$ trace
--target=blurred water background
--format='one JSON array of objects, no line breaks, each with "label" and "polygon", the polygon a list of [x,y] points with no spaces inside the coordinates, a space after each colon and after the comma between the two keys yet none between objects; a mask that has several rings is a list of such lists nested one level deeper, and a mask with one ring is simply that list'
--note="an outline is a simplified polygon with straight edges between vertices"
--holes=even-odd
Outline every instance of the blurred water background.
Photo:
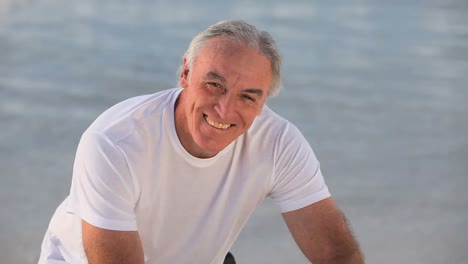
[{"label": "blurred water background", "polygon": [[[158,1],[90,0],[71,1],[49,0],[0,0],[0,196],[2,208],[0,219],[0,263],[36,263],[41,241],[53,211],[69,191],[73,158],[80,135],[101,112],[119,101],[137,95],[155,92],[176,86],[176,71],[190,39],[207,26],[225,18],[242,18],[270,32],[276,39],[284,57],[283,72],[284,91],[268,103],[273,109],[299,126],[312,145],[319,159],[330,190],[350,221],[369,263],[468,263],[468,174],[468,4],[467,0],[325,1],[284,1],[280,0],[234,1],[204,1],[162,0]],[[291,238],[274,204],[266,200],[252,217],[232,250],[240,263],[307,263]]]}]

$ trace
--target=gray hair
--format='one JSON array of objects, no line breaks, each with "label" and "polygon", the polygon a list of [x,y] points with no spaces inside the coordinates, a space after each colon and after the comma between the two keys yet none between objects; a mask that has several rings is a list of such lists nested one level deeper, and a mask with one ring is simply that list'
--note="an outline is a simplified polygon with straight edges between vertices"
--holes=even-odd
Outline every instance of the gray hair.
[{"label": "gray hair", "polygon": [[[275,42],[269,33],[263,31],[259,31],[253,26],[241,20],[223,20],[209,27],[205,30],[201,32],[193,38],[184,56],[185,57],[190,68],[191,68],[200,50],[207,41],[213,38],[220,36],[234,39],[245,45],[256,49],[269,60],[271,64],[272,78],[268,93],[268,96],[273,96],[278,94],[281,86],[280,68],[281,58]],[[183,69],[181,65],[180,70]]]}]

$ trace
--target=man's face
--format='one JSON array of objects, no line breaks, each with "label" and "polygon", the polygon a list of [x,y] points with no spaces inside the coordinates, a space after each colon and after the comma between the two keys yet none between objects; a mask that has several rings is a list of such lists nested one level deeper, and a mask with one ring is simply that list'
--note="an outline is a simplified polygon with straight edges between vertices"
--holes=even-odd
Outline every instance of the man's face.
[{"label": "man's face", "polygon": [[185,149],[194,156],[202,158],[211,157],[223,149],[249,128],[257,115],[259,115],[266,100],[272,77],[271,72],[271,64],[267,58],[254,49],[225,38],[218,37],[207,41],[200,51],[191,68],[185,58],[180,80],[180,86],[184,88],[176,107],[176,127],[179,138]]}]

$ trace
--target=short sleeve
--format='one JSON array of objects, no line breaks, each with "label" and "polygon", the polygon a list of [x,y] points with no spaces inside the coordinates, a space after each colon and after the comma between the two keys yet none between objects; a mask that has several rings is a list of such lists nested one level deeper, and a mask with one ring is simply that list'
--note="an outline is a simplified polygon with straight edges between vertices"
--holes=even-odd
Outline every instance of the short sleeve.
[{"label": "short sleeve", "polygon": [[98,133],[86,131],[83,135],[78,146],[73,171],[73,176],[67,212],[75,214],[87,222],[98,227],[111,230],[132,231],[137,230],[136,220],[134,210],[136,199],[136,195],[134,190],[132,177],[122,150],[104,135]]},{"label": "short sleeve", "polygon": [[275,172],[272,189],[270,196],[277,205],[282,213],[299,209],[331,196],[329,192],[322,175],[319,162],[309,144],[300,131],[289,122],[285,127],[283,132],[279,138],[275,150]]}]

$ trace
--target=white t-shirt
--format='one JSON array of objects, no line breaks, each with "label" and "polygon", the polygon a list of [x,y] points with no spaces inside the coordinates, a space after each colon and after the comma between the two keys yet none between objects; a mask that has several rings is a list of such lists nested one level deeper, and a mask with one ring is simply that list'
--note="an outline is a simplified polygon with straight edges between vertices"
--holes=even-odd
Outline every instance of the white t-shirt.
[{"label": "white t-shirt", "polygon": [[138,230],[142,242],[146,263],[221,263],[251,214],[266,197],[271,197],[282,212],[299,209],[330,196],[320,170],[319,164],[309,144],[296,127],[273,112],[266,106],[247,131],[214,157],[205,159],[193,157],[183,147],[177,137],[174,120],[174,104],[182,89],[176,88],[154,94],[136,97],[117,104],[102,114],[84,133],[78,147],[74,165],[71,192],[54,214],[43,242],[40,263],[50,263],[54,260],[62,260],[73,263],[86,263],[81,238],[80,218],[100,228],[115,230]]}]

